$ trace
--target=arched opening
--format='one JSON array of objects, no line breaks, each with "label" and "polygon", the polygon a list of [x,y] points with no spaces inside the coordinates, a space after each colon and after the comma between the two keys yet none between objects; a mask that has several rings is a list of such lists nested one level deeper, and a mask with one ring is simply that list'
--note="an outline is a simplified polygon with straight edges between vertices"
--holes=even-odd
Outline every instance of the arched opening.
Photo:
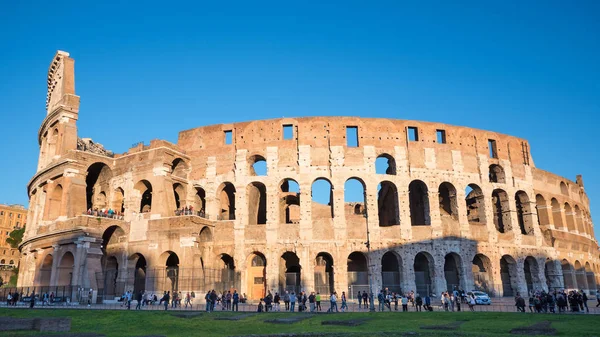
[{"label": "arched opening", "polygon": [[202,217],[206,217],[206,193],[204,189],[200,187],[195,187],[196,193],[194,197],[195,198],[194,203],[195,201],[194,209],[198,212],[197,214]]},{"label": "arched opening", "polygon": [[596,279],[594,271],[591,266],[589,262],[586,262],[585,267],[586,276],[587,284],[587,289],[591,292],[597,289],[596,284]]},{"label": "arched opening", "polygon": [[151,212],[152,200],[152,186],[149,181],[145,180],[140,180],[134,187],[141,197],[140,202],[140,212],[144,213]]},{"label": "arched opening", "polygon": [[439,198],[439,211],[443,221],[444,218],[448,219],[448,218],[453,220],[458,221],[458,207],[456,195],[456,190],[454,186],[447,182],[445,182],[440,185],[438,190]]},{"label": "arched opening", "polygon": [[515,196],[515,200],[517,212],[517,217],[520,230],[522,235],[534,235],[533,215],[531,210],[531,206],[528,195],[523,191],[518,191]]},{"label": "arched opening", "polygon": [[376,174],[396,175],[396,163],[394,159],[391,155],[385,153],[380,155],[376,158],[375,165]]},{"label": "arched opening", "polygon": [[470,224],[486,224],[485,209],[485,197],[481,189],[478,185],[474,184],[469,184],[465,190],[467,213],[467,219]]},{"label": "arched opening", "polygon": [[545,199],[542,195],[538,194],[536,196],[536,210],[538,217],[538,222],[539,226],[546,226],[550,224],[550,221],[548,213],[548,207]]},{"label": "arched opening", "polygon": [[587,231],[584,224],[583,219],[583,215],[581,210],[577,204],[574,209],[575,220],[577,229],[580,234],[587,234]]},{"label": "arched opening", "polygon": [[576,285],[579,290],[587,290],[588,288],[586,273],[585,269],[582,265],[578,260],[576,260],[574,265],[576,278]]},{"label": "arched opening", "polygon": [[110,191],[110,180],[112,177],[112,171],[106,164],[98,162],[89,166],[87,170],[86,183],[87,209],[100,210],[107,207],[105,191]]},{"label": "arched opening", "polygon": [[505,297],[513,297],[518,290],[518,278],[517,265],[516,261],[512,257],[508,255],[504,255],[500,261],[500,273],[502,285],[503,295]]},{"label": "arched opening", "polygon": [[566,259],[565,259],[561,261],[561,267],[563,276],[564,288],[567,289],[574,289],[578,286],[575,283],[573,267]]},{"label": "arched opening", "polygon": [[172,252],[166,252],[169,254],[165,264],[166,268],[166,277],[167,285],[166,283],[167,289],[171,289],[171,292],[178,291],[179,289],[179,259],[176,253]]},{"label": "arched opening", "polygon": [[[44,258],[41,265],[40,264],[39,275],[39,283],[38,285],[42,287],[46,287],[50,286],[52,271],[53,257],[50,253],[44,257]],[[1,264],[5,264],[5,260],[2,260]]]},{"label": "arched opening", "polygon": [[311,187],[312,207],[312,219],[315,220],[315,219],[332,218],[334,217],[333,199],[333,189],[330,181],[324,178],[318,178],[313,182]]},{"label": "arched opening", "polygon": [[104,278],[104,294],[107,299],[113,299],[117,294],[117,283],[119,267],[116,257],[112,256],[103,256]]},{"label": "arched opening", "polygon": [[254,176],[266,176],[267,174],[267,166],[266,159],[263,157],[259,155],[254,155],[249,158],[249,175]]},{"label": "arched opening", "polygon": [[430,225],[430,210],[428,194],[428,189],[426,185],[423,181],[415,180],[410,183],[409,188],[409,202],[410,206],[411,226],[426,226]]},{"label": "arched opening", "polygon": [[300,219],[300,193],[299,184],[295,180],[291,179],[284,179],[280,185],[280,193],[279,204],[280,223],[291,224],[295,224],[299,223]]},{"label": "arched opening", "polygon": [[476,254],[472,262],[472,270],[474,282],[475,289],[483,291],[488,293],[493,291],[493,278],[492,267],[490,259],[486,256],[482,254]]},{"label": "arched opening", "polygon": [[50,195],[49,203],[48,208],[49,209],[48,214],[48,220],[56,220],[61,214],[62,210],[62,206],[63,188],[61,184],[57,184],[53,189]]},{"label": "arched opening", "polygon": [[576,228],[572,209],[568,202],[564,204],[565,217],[568,231],[571,232],[575,232]]},{"label": "arched opening", "polygon": [[130,259],[132,264],[134,264],[134,294],[137,294],[141,292],[145,291],[146,285],[146,281],[147,263],[145,258],[142,254],[136,253]]},{"label": "arched opening", "polygon": [[387,289],[392,292],[401,293],[402,275],[402,260],[400,256],[396,253],[392,251],[388,251],[383,255],[381,260],[382,280],[382,285],[383,289]]},{"label": "arched opening", "polygon": [[266,224],[267,220],[267,196],[266,189],[265,185],[259,182],[253,182],[248,185],[247,190],[248,216],[248,225],[255,225]]},{"label": "arched opening", "polygon": [[545,263],[544,272],[546,280],[546,284],[549,291],[557,290],[562,288],[560,274],[557,269],[555,261],[548,258]]},{"label": "arched opening", "polygon": [[279,287],[282,292],[287,291],[292,292],[299,293],[301,289],[301,268],[300,261],[298,257],[295,253],[287,251],[280,258],[279,269],[280,267],[279,278]]},{"label": "arched opening", "polygon": [[125,282],[118,279],[123,279],[119,274],[119,264],[116,257],[122,256],[125,251],[125,247],[123,242],[126,242],[126,233],[118,226],[110,226],[103,232],[101,249],[103,254],[102,261],[102,269],[104,274],[103,289],[104,299],[108,299],[112,300],[115,296],[120,295],[125,291]]},{"label": "arched opening", "polygon": [[344,209],[346,217],[346,220],[349,226],[357,226],[362,229],[366,224],[367,219],[361,210],[366,210],[366,199],[365,186],[363,181],[357,178],[349,178],[344,185]]},{"label": "arched opening", "polygon": [[174,185],[173,183],[173,188],[175,203],[176,209],[179,210],[180,208],[185,206],[185,192],[184,188],[181,184],[177,183],[175,183]]},{"label": "arched opening", "polygon": [[248,297],[251,299],[256,300],[264,297],[266,293],[266,258],[262,253],[256,252],[249,256],[248,260],[247,275],[247,288],[249,291]]},{"label": "arched opening", "polygon": [[204,242],[212,242],[213,240],[212,232],[208,226],[206,226],[202,228],[199,234],[199,240],[201,243]]},{"label": "arched opening", "polygon": [[454,253],[450,253],[445,256],[444,268],[444,272],[446,283],[446,289],[450,292],[456,289],[461,289],[462,269],[462,260],[458,254]]},{"label": "arched opening", "polygon": [[509,203],[509,199],[507,193],[503,190],[497,189],[492,192],[493,213],[494,215],[494,224],[496,228],[499,233],[509,233],[511,230],[511,220]]},{"label": "arched opening", "polygon": [[435,292],[432,281],[434,273],[434,261],[432,256],[429,253],[421,252],[415,256],[414,265],[415,282],[416,286],[417,293],[423,296],[434,294]]},{"label": "arched opening", "polygon": [[59,263],[58,270],[57,286],[70,286],[72,283],[72,278],[74,263],[74,255],[70,252],[66,252],[62,257]]},{"label": "arched opening", "polygon": [[221,267],[218,282],[213,286],[217,289],[229,290],[236,287],[236,274],[235,265],[233,257],[227,254],[221,254],[220,257]]},{"label": "arched opening", "polygon": [[219,188],[217,193],[219,208],[219,220],[235,220],[235,202],[236,204],[235,198],[236,190],[234,186],[228,182],[224,182]]},{"label": "arched opening", "polygon": [[382,181],[378,186],[378,206],[379,226],[382,227],[400,225],[399,209],[398,194],[396,186],[392,182],[386,181]]},{"label": "arched opening", "polygon": [[505,174],[504,170],[501,166],[496,164],[493,164],[489,166],[489,181],[492,183],[506,183]]},{"label": "arched opening", "polygon": [[334,264],[332,256],[329,253],[321,252],[316,256],[315,262],[314,277],[315,287],[315,291],[322,294],[329,294],[333,293],[334,289],[334,273],[333,264]]},{"label": "arched opening", "polygon": [[562,210],[560,205],[556,199],[552,197],[551,202],[552,212],[554,225],[556,229],[563,229],[564,227],[562,219]]},{"label": "arched opening", "polygon": [[560,186],[561,194],[565,195],[569,195],[568,187],[564,181],[561,181]]},{"label": "arched opening", "polygon": [[125,212],[124,201],[124,190],[121,188],[116,188],[113,195],[112,209],[116,212],[118,212],[119,215],[124,213]]},{"label": "arched opening", "polygon": [[358,252],[352,252],[347,259],[347,272],[349,291],[350,294],[355,294],[360,290],[364,291],[368,291],[368,271],[367,258],[364,253]]},{"label": "arched opening", "polygon": [[539,267],[538,263],[536,259],[530,256],[527,256],[524,262],[524,274],[528,292],[536,291],[542,289],[542,285],[540,281],[539,274]]},{"label": "arched opening", "polygon": [[187,176],[188,166],[183,159],[179,158],[177,158],[172,162],[171,171],[171,175],[179,178],[186,179]]}]

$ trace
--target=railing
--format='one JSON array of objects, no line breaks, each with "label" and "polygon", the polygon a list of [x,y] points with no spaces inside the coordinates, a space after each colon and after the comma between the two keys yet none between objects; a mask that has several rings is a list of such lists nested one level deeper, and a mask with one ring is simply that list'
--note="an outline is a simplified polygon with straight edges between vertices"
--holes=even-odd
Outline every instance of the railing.
[{"label": "railing", "polygon": [[195,211],[188,209],[183,209],[179,210],[174,210],[175,216],[198,216],[207,219],[209,218],[208,214],[206,214],[204,210],[196,211]]},{"label": "railing", "polygon": [[[66,304],[74,301],[78,302],[83,299],[87,299],[88,293],[89,289],[85,289],[79,286],[38,286],[36,287],[12,287],[0,288],[0,302],[7,303],[7,299],[9,294],[14,298],[15,293],[19,294],[18,299],[14,304],[15,305],[25,303],[29,303],[31,300],[31,295],[35,293],[36,302],[41,302],[44,297],[44,294],[47,294],[47,300],[49,305],[58,304]],[[52,301],[49,299],[52,297]]]},{"label": "railing", "polygon": [[115,212],[109,213],[110,211],[111,210],[103,212],[101,211],[88,211],[83,213],[82,215],[94,217],[106,218],[111,219],[120,220],[124,220],[124,214],[120,212]]}]

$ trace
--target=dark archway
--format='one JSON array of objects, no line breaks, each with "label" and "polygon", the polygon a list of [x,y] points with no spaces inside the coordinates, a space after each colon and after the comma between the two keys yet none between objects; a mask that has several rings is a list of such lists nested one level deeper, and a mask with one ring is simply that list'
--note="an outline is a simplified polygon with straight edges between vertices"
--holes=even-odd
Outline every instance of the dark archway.
[{"label": "dark archway", "polygon": [[248,185],[247,190],[248,218],[248,225],[259,225],[266,224],[267,220],[267,194],[265,185],[259,182],[253,182]]},{"label": "dark archway", "polygon": [[496,228],[499,233],[509,233],[511,230],[511,219],[509,201],[507,193],[503,190],[499,189],[495,189],[492,194],[493,211],[494,217],[494,223]]},{"label": "dark archway", "polygon": [[505,173],[503,168],[499,165],[495,164],[493,164],[489,166],[489,181],[492,183],[506,183]]},{"label": "dark archway", "polygon": [[141,196],[140,205],[140,212],[144,213],[147,212],[151,212],[152,202],[152,186],[150,182],[146,180],[142,180],[135,184],[135,189],[139,192]]},{"label": "dark archway", "polygon": [[58,271],[57,286],[68,286],[72,285],[72,278],[74,263],[74,255],[70,252],[66,252],[62,257],[59,263],[58,267]]},{"label": "dark archway", "polygon": [[415,256],[414,265],[415,282],[418,294],[424,296],[429,294],[430,295],[435,293],[435,289],[432,282],[433,277],[434,273],[434,261],[432,256],[428,253],[424,252],[420,252]]},{"label": "dark archway", "polygon": [[399,209],[398,194],[396,186],[392,182],[386,181],[382,181],[378,187],[378,206],[379,226],[384,227],[389,226],[400,225]]},{"label": "dark archway", "polygon": [[219,220],[235,220],[236,218],[235,209],[236,211],[236,202],[235,198],[236,190],[232,183],[228,182],[224,182],[219,188],[217,193],[219,208]]},{"label": "dark archway", "polygon": [[501,258],[500,263],[500,271],[503,293],[503,297],[511,297],[515,295],[518,290],[517,281],[517,264],[515,260],[510,255],[506,255]]},{"label": "dark archway", "polygon": [[166,268],[167,284],[167,289],[169,289],[173,292],[179,290],[179,259],[176,253],[172,252],[166,252],[169,254],[165,264]]},{"label": "dark archway", "polygon": [[299,223],[300,219],[300,193],[299,184],[295,180],[291,179],[284,179],[280,185],[280,203],[279,201],[280,209],[280,223],[291,224],[295,223]]},{"label": "dark archway", "polygon": [[[112,171],[105,163],[98,162],[88,166],[86,177],[86,193],[87,209],[96,209],[100,210],[108,207],[106,200],[106,191],[109,191],[109,183],[112,176]],[[102,198],[101,193],[104,193],[104,198]]]},{"label": "dark archway", "polygon": [[478,185],[474,184],[469,184],[465,190],[465,194],[466,198],[465,200],[467,208],[467,219],[470,224],[486,224],[485,203],[485,197],[481,189]]},{"label": "dark archway", "polygon": [[[50,285],[52,273],[53,255],[49,254],[44,257],[44,258],[41,265],[40,264],[39,275],[39,281],[38,285],[43,287],[47,287],[50,286]],[[2,260],[2,264],[4,264],[4,260]]]},{"label": "dark archway", "polygon": [[534,223],[532,210],[528,195],[523,191],[518,191],[515,196],[515,200],[517,213],[517,217],[520,230],[523,235],[534,235]]},{"label": "dark archway", "polygon": [[446,289],[450,292],[454,290],[462,287],[461,281],[462,277],[462,260],[458,254],[454,253],[450,253],[445,256],[444,271],[445,278],[446,282]]},{"label": "dark archway", "polygon": [[356,294],[359,290],[364,291],[368,291],[368,271],[367,258],[364,253],[358,252],[353,252],[348,256],[347,263],[347,267],[348,285],[350,288],[350,294]]},{"label": "dark archway", "polygon": [[382,257],[381,263],[382,277],[382,288],[387,289],[392,292],[401,293],[402,277],[402,260],[400,256],[396,253],[391,251],[387,251]]},{"label": "dark archway", "polygon": [[423,181],[415,180],[410,183],[409,188],[409,198],[411,222],[411,226],[417,226],[430,225],[430,210],[428,193],[428,189],[426,185]]},{"label": "dark archway", "polygon": [[320,252],[316,257],[315,262],[314,278],[315,286],[315,291],[322,294],[329,294],[333,293],[334,289],[334,262],[332,256],[328,253],[324,252]]},{"label": "dark archway", "polygon": [[474,281],[474,285],[476,290],[481,290],[490,293],[494,288],[492,266],[490,259],[486,256],[482,254],[476,254],[472,262],[472,270]]},{"label": "dark archway", "polygon": [[292,292],[299,293],[301,289],[301,269],[300,261],[297,255],[293,252],[288,251],[283,254],[280,259],[280,274],[279,272],[280,289],[282,292],[287,291]]}]

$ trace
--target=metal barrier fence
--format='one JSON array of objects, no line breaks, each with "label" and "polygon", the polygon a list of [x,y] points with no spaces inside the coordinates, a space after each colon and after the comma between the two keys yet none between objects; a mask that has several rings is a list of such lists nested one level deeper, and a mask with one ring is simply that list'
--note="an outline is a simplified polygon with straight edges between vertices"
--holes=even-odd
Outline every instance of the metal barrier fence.
[{"label": "metal barrier fence", "polygon": [[21,302],[30,300],[31,295],[35,293],[36,298],[41,301],[43,294],[47,294],[48,296],[53,295],[54,301],[55,303],[80,301],[84,299],[87,300],[89,289],[85,289],[79,286],[39,286],[35,287],[6,287],[0,288],[0,302],[7,303],[8,293],[13,297],[15,293],[19,293],[19,297],[18,301]]}]

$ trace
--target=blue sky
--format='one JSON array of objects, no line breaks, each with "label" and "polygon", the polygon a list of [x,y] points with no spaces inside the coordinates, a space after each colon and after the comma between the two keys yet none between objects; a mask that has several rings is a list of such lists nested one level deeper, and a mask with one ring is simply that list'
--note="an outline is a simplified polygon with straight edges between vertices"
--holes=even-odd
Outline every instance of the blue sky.
[{"label": "blue sky", "polygon": [[450,1],[404,3],[400,1],[280,2],[188,2],[80,2],[4,2],[0,11],[0,44],[2,48],[0,95],[4,125],[0,134],[0,150],[4,159],[0,177],[0,203],[27,203],[26,184],[35,171],[38,155],[36,133],[45,113],[46,73],[51,58],[57,49],[69,51],[76,61],[76,89],[81,98],[79,136],[91,137],[115,152],[125,152],[133,143],[158,138],[176,142],[179,131],[203,125],[286,116],[344,115],[426,120],[493,130],[529,139],[536,166],[573,179],[583,173],[593,212],[600,209],[600,178],[597,173],[599,137],[596,124],[600,110],[600,1],[506,1],[502,2]]}]

